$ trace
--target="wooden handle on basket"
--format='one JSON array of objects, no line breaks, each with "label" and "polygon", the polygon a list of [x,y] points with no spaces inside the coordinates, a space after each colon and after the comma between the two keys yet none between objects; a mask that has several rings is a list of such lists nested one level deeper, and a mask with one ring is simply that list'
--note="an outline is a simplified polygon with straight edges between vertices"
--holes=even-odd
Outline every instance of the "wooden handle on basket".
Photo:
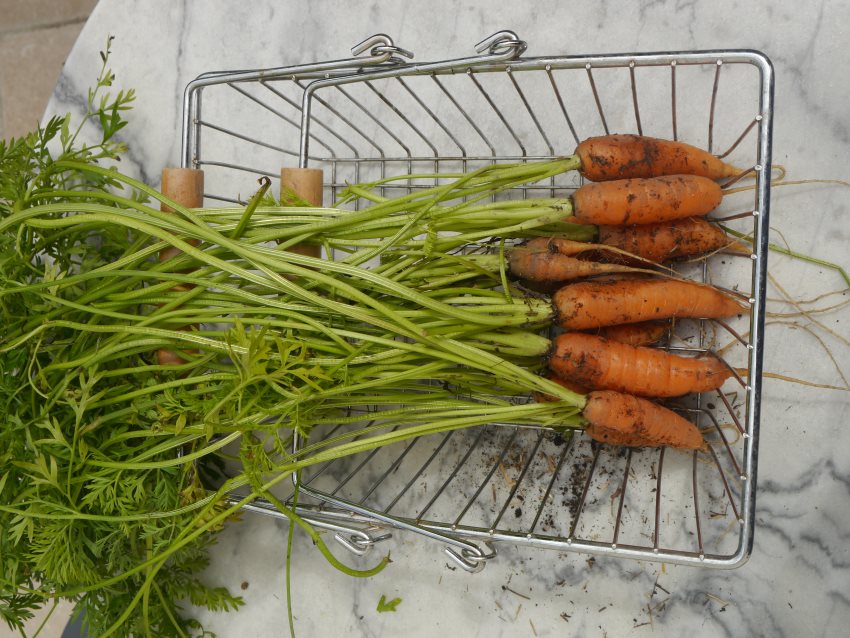
[{"label": "wooden handle on basket", "polygon": [[[281,168],[281,205],[287,205],[287,192],[293,193],[303,200],[313,206],[323,206],[323,170],[313,168]],[[321,247],[317,245],[299,244],[288,249],[296,253],[317,258],[321,258]]]},{"label": "wooden handle on basket", "polygon": [[[188,208],[199,208],[203,206],[204,174],[202,170],[189,168],[166,168],[162,170],[161,192],[176,203]],[[186,362],[178,353],[167,349],[160,349],[157,353],[157,360],[160,365],[179,365]],[[170,245],[158,254],[161,262],[178,256],[182,251]],[[180,283],[172,290],[181,291],[189,290],[189,286]],[[173,208],[161,203],[161,211],[166,212],[174,212]],[[197,240],[189,240],[193,245],[197,245]],[[192,326],[186,326],[182,329],[190,329]]]}]

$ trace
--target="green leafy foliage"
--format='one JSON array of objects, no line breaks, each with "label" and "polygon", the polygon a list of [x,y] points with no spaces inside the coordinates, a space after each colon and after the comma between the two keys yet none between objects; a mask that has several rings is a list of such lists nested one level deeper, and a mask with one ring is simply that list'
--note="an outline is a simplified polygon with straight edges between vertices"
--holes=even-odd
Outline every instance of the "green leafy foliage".
[{"label": "green leafy foliage", "polygon": [[[372,196],[373,205],[357,211],[317,208],[285,193],[298,212],[278,208],[262,189],[245,208],[188,210],[110,166],[124,149],[120,138],[133,92],[113,93],[107,46],[97,84],[89,93],[84,120],[74,129],[69,117],[52,119],[32,135],[0,145],[0,507],[0,616],[10,628],[19,629],[35,608],[61,598],[73,600],[84,614],[90,633],[99,636],[209,636],[191,616],[193,606],[219,611],[238,609],[243,601],[202,578],[217,532],[240,511],[225,498],[237,487],[248,490],[244,503],[263,496],[309,536],[331,565],[352,576],[371,576],[389,564],[388,556],[369,569],[353,569],[341,563],[292,505],[273,496],[270,490],[308,465],[359,453],[409,438],[502,420],[538,426],[575,426],[578,421],[574,395],[525,367],[527,358],[503,359],[504,344],[525,340],[552,312],[547,301],[494,289],[503,279],[450,253],[498,224],[519,231],[562,224],[563,210],[546,203],[517,212],[513,204],[482,210],[482,201],[511,186],[547,178],[570,167],[563,161],[508,167],[487,167],[450,183],[391,200]],[[286,249],[306,239],[349,256],[320,263]],[[560,396],[562,401],[537,404],[505,400],[504,395],[532,390]],[[317,425],[346,425],[327,440],[315,435]],[[98,143],[81,143],[85,124],[99,128]],[[148,196],[168,205],[174,214],[145,204]],[[162,261],[156,255],[169,246],[182,252]],[[160,353],[172,354],[170,365],[160,364]],[[232,476],[226,472],[229,461],[239,461]],[[360,266],[381,258],[374,271]],[[400,601],[381,602],[391,612]],[[296,434],[305,446],[293,449]]]},{"label": "green leafy foliage", "polygon": [[[71,286],[51,285],[119,259],[140,244],[133,232],[116,227],[89,225],[74,230],[12,227],[0,234],[0,330],[0,529],[0,625],[22,634],[24,623],[56,596],[71,598],[84,612],[90,635],[103,635],[111,629],[121,636],[171,636],[210,635],[186,614],[181,600],[217,611],[237,609],[243,602],[220,587],[209,587],[200,580],[213,534],[200,535],[159,565],[152,582],[145,570],[114,580],[170,546],[182,528],[196,523],[193,512],[178,513],[205,494],[191,465],[139,470],[122,463],[148,453],[149,460],[173,460],[173,448],[160,448],[160,434],[172,429],[176,434],[204,408],[201,397],[174,389],[159,411],[154,401],[123,400],[126,394],[155,386],[164,379],[162,372],[144,371],[134,375],[115,375],[114,370],[128,361],[117,359],[87,366],[84,357],[104,344],[103,337],[60,326],[42,328],[51,319],[90,321],[91,317],[69,305],[86,299],[101,282],[82,281]],[[87,113],[74,129],[69,116],[55,117],[25,137],[0,142],[0,219],[43,204],[100,202],[96,194],[128,189],[109,175],[62,167],[60,162],[73,161],[85,166],[117,161],[126,148],[119,134],[128,122],[123,118],[135,98],[133,91],[107,92],[116,78],[108,67],[109,39],[96,85],[88,92]],[[95,144],[80,143],[85,125],[98,127],[101,139]],[[129,200],[143,203],[147,197],[138,190],[127,194]],[[141,589],[148,592],[144,606],[133,602]],[[41,329],[38,338],[18,339]],[[20,290],[32,283],[43,287]]]},{"label": "green leafy foliage", "polygon": [[398,597],[394,598],[391,600],[387,600],[385,595],[382,594],[377,606],[378,613],[393,612],[397,611],[397,607],[402,601],[402,599]]}]

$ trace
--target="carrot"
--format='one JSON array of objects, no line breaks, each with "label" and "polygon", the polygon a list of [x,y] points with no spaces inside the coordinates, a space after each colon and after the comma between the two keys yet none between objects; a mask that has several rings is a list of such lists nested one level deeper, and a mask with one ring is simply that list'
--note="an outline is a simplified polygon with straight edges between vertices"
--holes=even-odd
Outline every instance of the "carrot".
[{"label": "carrot", "polygon": [[578,254],[583,251],[591,250],[594,246],[556,238],[540,237],[531,240],[526,245],[513,248],[508,255],[508,263],[511,273],[516,276],[534,282],[563,282],[596,275],[623,272],[631,272],[637,269],[625,265],[580,259],[564,253]]},{"label": "carrot", "polygon": [[733,316],[746,311],[745,307],[733,298],[710,286],[693,282],[669,279],[642,278],[607,281],[590,281],[573,283],[559,289],[552,297],[557,322],[561,327],[571,330],[586,330],[609,326],[670,318],[720,318]]},{"label": "carrot", "polygon": [[589,394],[587,403],[583,411],[584,418],[588,421],[587,434],[595,440],[605,443],[635,447],[659,447],[666,446],[684,449],[701,449],[704,445],[704,440],[698,428],[692,423],[670,410],[645,399],[610,391],[594,391]]},{"label": "carrot", "polygon": [[[740,251],[743,247],[735,241],[729,238],[722,229],[700,217],[692,217],[683,219],[645,225],[621,226],[599,225],[599,242],[647,260],[658,263],[678,258],[699,255],[726,248]],[[610,256],[611,261],[623,261],[615,255]]]},{"label": "carrot", "polygon": [[584,184],[572,194],[573,216],[568,220],[584,224],[613,225],[647,224],[704,215],[718,207],[723,195],[721,187],[715,182],[707,178],[693,175],[675,175],[661,177],[628,179],[597,183]]},{"label": "carrot", "polygon": [[670,328],[669,322],[646,321],[648,322],[643,322],[610,326],[601,328],[597,331],[597,335],[613,341],[633,346],[643,346],[650,345],[659,341],[667,334]]},{"label": "carrot", "polygon": [[595,389],[611,390],[649,397],[673,397],[695,392],[704,392],[719,388],[734,372],[718,358],[707,356],[695,358],[676,355],[660,350],[644,347],[636,347],[588,334],[574,332],[558,335],[553,342],[553,350],[548,362],[549,368],[561,378]]},{"label": "carrot", "polygon": [[714,180],[734,176],[742,171],[724,162],[708,152],[685,143],[629,134],[613,134],[588,139],[579,144],[575,152],[581,162],[580,172],[588,180],[599,181],[668,175],[698,175]]}]

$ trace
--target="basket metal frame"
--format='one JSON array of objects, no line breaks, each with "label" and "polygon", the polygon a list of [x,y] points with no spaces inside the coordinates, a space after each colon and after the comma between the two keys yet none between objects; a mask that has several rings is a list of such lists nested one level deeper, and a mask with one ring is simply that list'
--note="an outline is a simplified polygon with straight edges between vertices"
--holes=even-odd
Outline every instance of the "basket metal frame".
[{"label": "basket metal frame", "polygon": [[[455,157],[339,158],[310,155],[316,123],[314,108],[326,90],[362,83],[421,76],[498,73],[552,72],[559,70],[585,70],[606,132],[608,127],[593,77],[596,69],[617,68],[629,69],[636,126],[641,133],[641,119],[634,74],[637,67],[666,67],[671,69],[674,138],[676,130],[676,67],[688,65],[716,66],[708,136],[710,147],[715,97],[722,64],[752,64],[760,74],[757,112],[727,154],[754,130],[758,137],[755,163],[748,169],[754,179],[753,244],[750,290],[749,336],[745,339],[723,324],[747,350],[748,375],[744,387],[743,419],[738,418],[725,392],[717,391],[717,401],[724,404],[742,436],[739,463],[706,398],[701,397],[693,409],[715,425],[717,449],[725,448],[741,483],[740,498],[736,501],[715,450],[709,448],[738,525],[736,551],[718,555],[704,551],[697,494],[698,452],[693,453],[693,494],[698,542],[694,551],[663,547],[658,540],[661,474],[665,451],[658,452],[654,539],[645,545],[617,543],[634,451],[628,450],[612,537],[608,540],[595,540],[575,535],[575,527],[583,510],[600,451],[596,448],[572,527],[567,534],[534,533],[557,477],[573,449],[572,442],[564,447],[535,516],[531,531],[510,531],[497,527],[533,460],[529,458],[493,526],[479,526],[393,514],[355,499],[342,497],[335,490],[317,488],[307,479],[298,482],[298,512],[320,527],[336,532],[337,539],[353,552],[362,553],[387,536],[387,528],[406,530],[440,542],[453,562],[469,571],[479,571],[495,554],[494,544],[500,542],[626,558],[725,568],[739,567],[752,552],[755,522],[755,503],[766,290],[774,75],[770,60],[760,52],[748,50],[717,50],[686,52],[633,53],[596,56],[557,56],[520,58],[526,46],[512,31],[502,31],[479,43],[477,57],[413,64],[401,59],[412,55],[396,46],[382,33],[355,47],[354,59],[253,71],[207,73],[189,84],[184,95],[183,166],[199,167],[210,165],[251,172],[254,168],[207,160],[201,154],[201,131],[210,124],[202,119],[201,94],[206,87],[256,82],[291,81],[301,89],[300,122],[286,121],[299,129],[298,166],[321,164],[333,167],[327,187],[335,194],[342,184],[336,173],[336,165],[348,162],[381,162],[381,167],[408,166],[417,161],[488,161],[499,162],[547,159],[551,156],[519,155],[468,156],[464,153]],[[390,473],[398,470],[410,448],[399,449],[394,463],[372,486],[366,496],[377,490]],[[479,431],[477,442],[487,429],[516,433],[526,429],[512,424],[494,424]],[[269,503],[259,501],[245,509],[282,517]],[[439,446],[421,470],[407,481],[406,491],[443,447]],[[234,135],[251,144],[252,138],[218,126],[219,132]],[[463,459],[439,490],[445,489],[463,465]],[[540,431],[534,449],[535,455],[548,434]],[[493,465],[487,475],[489,481],[498,466]],[[369,462],[359,457],[351,464]],[[531,108],[525,104],[540,129]]]}]

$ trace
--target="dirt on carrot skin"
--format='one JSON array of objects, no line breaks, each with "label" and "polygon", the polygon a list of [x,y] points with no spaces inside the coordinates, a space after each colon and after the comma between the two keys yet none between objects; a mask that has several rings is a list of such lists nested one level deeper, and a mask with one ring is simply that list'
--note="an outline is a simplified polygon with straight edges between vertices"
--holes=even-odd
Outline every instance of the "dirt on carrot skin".
[{"label": "dirt on carrot skin", "polygon": [[561,327],[570,330],[589,330],[609,326],[672,318],[724,318],[745,312],[746,308],[732,297],[708,285],[678,280],[650,278],[618,278],[613,280],[576,282],[563,287],[552,295],[555,319]]},{"label": "dirt on carrot skin", "polygon": [[695,425],[669,409],[642,398],[611,391],[596,391],[590,393],[583,414],[590,424],[586,430],[587,434],[595,440],[605,443],[630,447],[661,447],[668,446],[683,449],[700,449],[705,444],[702,435]]},{"label": "dirt on carrot skin", "polygon": [[594,181],[603,181],[630,178],[682,174],[698,175],[715,180],[733,176],[739,173],[739,169],[726,163],[703,149],[681,142],[631,134],[611,134],[586,139],[577,146],[576,153],[582,162],[580,171],[585,178]]},{"label": "dirt on carrot skin", "polygon": [[574,214],[569,220],[584,224],[611,225],[647,224],[704,215],[718,207],[723,197],[723,191],[717,183],[707,178],[694,175],[674,175],[654,178],[638,178],[585,184],[576,190],[572,195]]},{"label": "dirt on carrot skin", "polygon": [[704,392],[720,388],[733,374],[729,366],[716,357],[684,357],[654,348],[631,346],[584,333],[568,332],[557,336],[553,341],[555,348],[548,361],[548,367],[560,377],[595,390],[609,390],[646,397],[674,397],[696,392]]},{"label": "dirt on carrot skin", "polygon": [[[652,224],[625,226],[599,226],[599,243],[607,245],[645,260],[661,263],[681,258],[702,255],[724,249],[741,252],[743,247],[737,242],[726,235],[722,229],[701,217],[692,217],[679,220]],[[609,252],[603,256],[605,261],[633,266],[643,264],[639,259],[631,259],[625,255]]]}]

